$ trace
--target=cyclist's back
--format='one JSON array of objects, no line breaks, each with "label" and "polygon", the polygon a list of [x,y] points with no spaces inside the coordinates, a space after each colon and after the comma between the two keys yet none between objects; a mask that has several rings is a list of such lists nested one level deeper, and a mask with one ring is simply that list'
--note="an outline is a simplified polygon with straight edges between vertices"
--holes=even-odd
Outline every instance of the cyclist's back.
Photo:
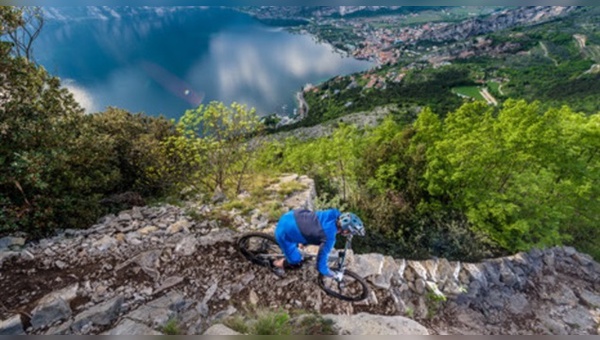
[{"label": "cyclist's back", "polygon": [[320,246],[319,252],[317,258],[317,267],[320,273],[324,275],[332,275],[327,264],[327,258],[335,243],[338,230],[336,222],[342,213],[336,209],[323,210],[325,211],[293,210],[284,214],[279,221],[275,233],[276,240],[282,249],[286,257],[288,264],[293,265],[301,263],[302,257],[297,247],[298,244],[307,244]]}]

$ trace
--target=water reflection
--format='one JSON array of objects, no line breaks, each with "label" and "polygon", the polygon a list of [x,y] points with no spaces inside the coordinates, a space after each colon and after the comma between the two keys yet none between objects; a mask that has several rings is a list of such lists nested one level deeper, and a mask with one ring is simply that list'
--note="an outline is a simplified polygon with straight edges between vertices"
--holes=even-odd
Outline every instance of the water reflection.
[{"label": "water reflection", "polygon": [[259,114],[281,113],[286,106],[289,114],[294,106],[294,93],[307,83],[313,83],[338,75],[366,69],[372,64],[336,55],[328,45],[318,44],[309,36],[295,35],[259,24],[246,15],[226,10],[209,9],[181,12],[148,13],[142,12],[134,17],[121,15],[116,12],[102,20],[84,20],[59,23],[53,22],[46,27],[36,46],[38,61],[53,73],[71,81],[64,85],[73,90],[76,97],[88,112],[103,110],[108,106],[117,106],[133,112],[144,112],[154,115],[162,114],[177,119],[185,110],[196,107],[199,103],[217,100],[227,103],[235,101],[256,108]]}]

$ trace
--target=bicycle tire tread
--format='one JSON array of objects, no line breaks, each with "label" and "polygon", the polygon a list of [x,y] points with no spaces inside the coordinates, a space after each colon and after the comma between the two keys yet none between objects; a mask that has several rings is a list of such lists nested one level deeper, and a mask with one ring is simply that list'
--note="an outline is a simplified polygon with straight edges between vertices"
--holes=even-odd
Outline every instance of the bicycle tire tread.
[{"label": "bicycle tire tread", "polygon": [[369,287],[367,283],[361,276],[354,272],[349,270],[345,270],[344,275],[350,276],[358,282],[362,288],[362,293],[356,297],[352,297],[341,294],[332,290],[325,286],[324,281],[325,276],[320,273],[318,281],[320,288],[324,291],[329,295],[340,299],[345,301],[356,302],[361,301],[365,299],[369,296],[370,291]]}]

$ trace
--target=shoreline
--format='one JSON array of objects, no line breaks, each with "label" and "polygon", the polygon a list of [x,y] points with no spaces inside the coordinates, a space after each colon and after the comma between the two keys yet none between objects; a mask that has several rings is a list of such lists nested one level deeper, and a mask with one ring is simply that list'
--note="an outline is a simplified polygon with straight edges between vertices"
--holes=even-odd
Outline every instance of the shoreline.
[{"label": "shoreline", "polygon": [[299,90],[301,91],[296,92],[297,107],[298,109],[297,114],[299,117],[299,121],[300,121],[307,117],[309,111],[309,107],[304,98],[304,90]]}]

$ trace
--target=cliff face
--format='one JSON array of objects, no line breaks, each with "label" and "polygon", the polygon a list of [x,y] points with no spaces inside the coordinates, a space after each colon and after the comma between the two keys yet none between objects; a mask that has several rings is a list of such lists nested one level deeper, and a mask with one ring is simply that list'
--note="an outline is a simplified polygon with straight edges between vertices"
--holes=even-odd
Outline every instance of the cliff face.
[{"label": "cliff face", "polygon": [[[236,251],[235,240],[243,232],[257,230],[271,233],[275,225],[258,210],[245,217],[231,210],[226,218],[213,218],[215,206],[188,203],[184,208],[172,206],[139,207],[106,217],[86,230],[68,230],[56,237],[29,244],[19,237],[0,239],[0,299],[4,308],[0,309],[0,334],[160,334],[168,320],[176,320],[183,334],[202,334],[213,324],[253,305],[294,311],[300,309],[328,315],[351,333],[369,330],[356,322],[384,325],[407,322],[401,316],[413,319],[426,328],[411,323],[409,328],[387,327],[381,331],[402,334],[418,328],[425,334],[597,334],[600,320],[600,265],[587,256],[567,247],[537,250],[512,256],[475,263],[450,262],[443,259],[412,261],[376,254],[349,254],[350,268],[371,282],[372,294],[367,300],[356,303],[344,302],[324,294],[316,284],[317,274],[313,264],[279,278],[265,268],[253,266]],[[283,201],[289,208],[311,206],[315,184],[304,176],[285,176],[280,181],[298,181],[306,186]]]},{"label": "cliff face", "polygon": [[537,6],[533,7],[521,7],[492,14],[484,18],[475,18],[456,24],[443,24],[436,27],[436,29],[425,32],[420,39],[434,41],[438,42],[455,40],[459,41],[471,37],[505,29],[521,25],[532,25],[547,21],[567,14],[575,10],[577,7],[551,6]]}]

